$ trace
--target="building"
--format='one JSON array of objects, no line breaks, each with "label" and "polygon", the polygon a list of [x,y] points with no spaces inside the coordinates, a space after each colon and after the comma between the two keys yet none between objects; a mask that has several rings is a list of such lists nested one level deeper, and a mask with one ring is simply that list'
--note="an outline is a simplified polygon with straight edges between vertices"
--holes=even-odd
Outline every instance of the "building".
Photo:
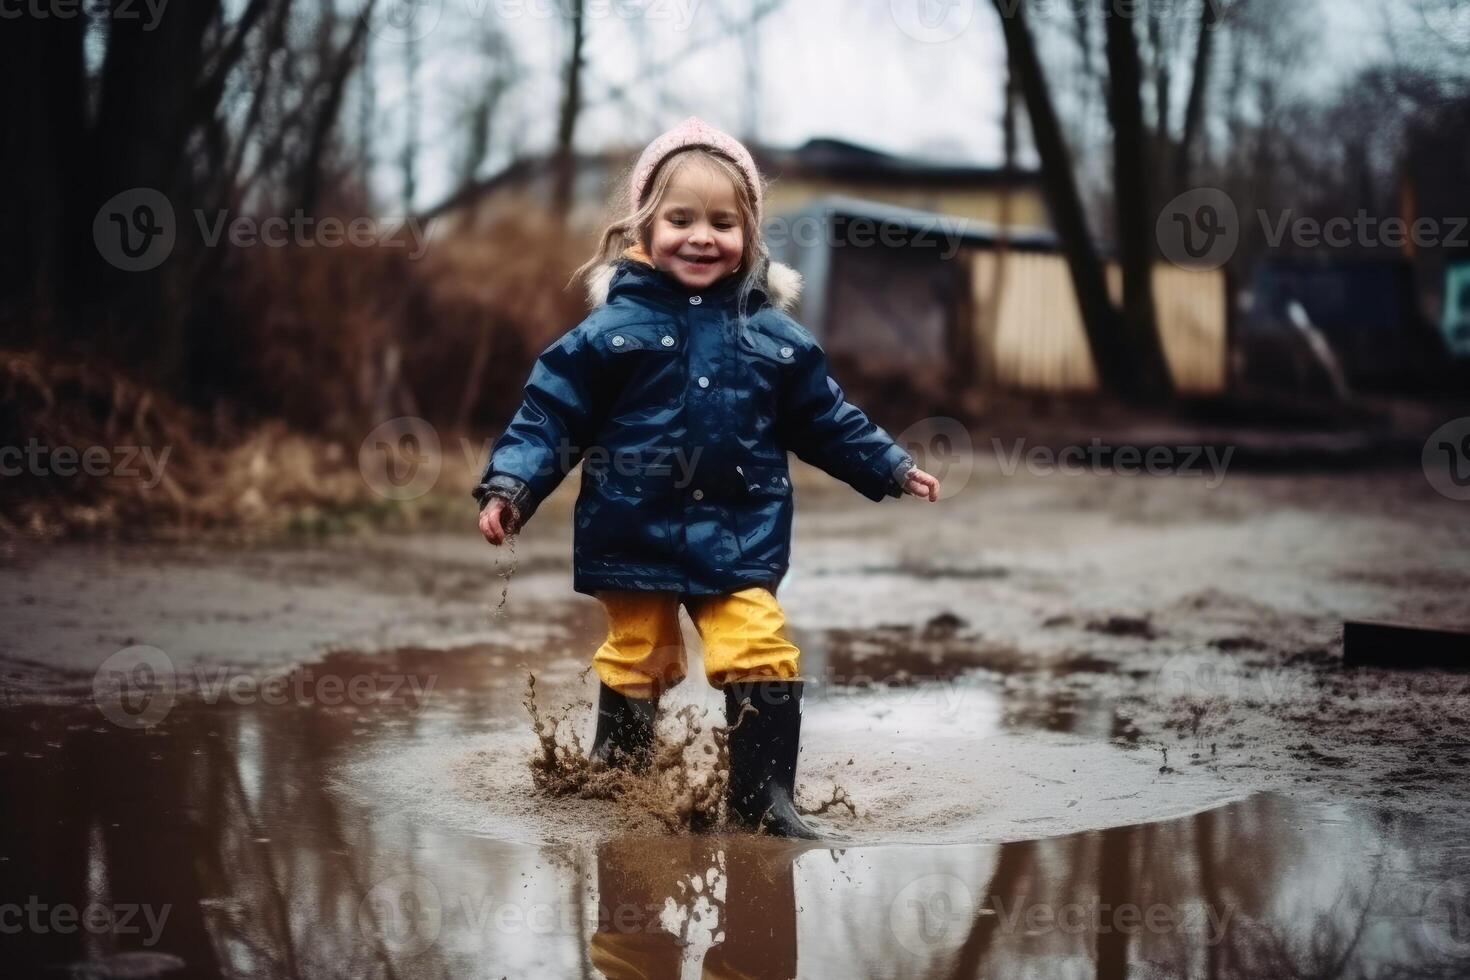
[{"label": "building", "polygon": [[[916,384],[981,384],[1025,390],[1064,393],[1095,392],[1099,383],[1066,263],[1051,230],[1005,225],[838,196],[819,198],[768,222],[773,254],[802,271],[807,283],[797,315],[847,371],[907,379]],[[1177,391],[1201,395],[1223,392],[1228,380],[1228,298],[1224,272],[1188,270],[1159,262],[1154,275],[1155,301],[1164,349]],[[1121,274],[1112,262],[1107,271],[1115,302],[1121,297]]]}]

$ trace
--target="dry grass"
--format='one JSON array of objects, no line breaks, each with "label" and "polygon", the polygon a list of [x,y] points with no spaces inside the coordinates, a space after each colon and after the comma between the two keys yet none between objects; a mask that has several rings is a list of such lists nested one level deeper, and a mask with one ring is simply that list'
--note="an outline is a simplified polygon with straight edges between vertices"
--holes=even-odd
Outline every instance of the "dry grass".
[{"label": "dry grass", "polygon": [[[475,452],[463,453],[460,432],[476,448],[514,412],[529,367],[542,348],[585,316],[585,299],[567,278],[591,244],[564,233],[557,222],[525,212],[503,218],[474,236],[436,238],[421,259],[395,247],[238,249],[225,260],[227,288],[193,314],[188,376],[169,392],[137,381],[151,372],[113,367],[104,358],[25,351],[0,352],[0,449],[37,444],[49,455],[61,447],[108,452],[106,472],[61,474],[23,462],[20,474],[3,476],[0,534],[47,537],[187,534],[210,528],[254,535],[284,530],[329,531],[363,525],[417,526],[446,517],[462,522],[474,512],[467,492],[478,474]],[[434,490],[412,501],[394,502],[374,493],[358,470],[358,448],[378,423],[401,416],[420,417],[440,434],[442,469]],[[133,475],[117,472],[128,447],[143,447],[153,456],[132,459]]]}]

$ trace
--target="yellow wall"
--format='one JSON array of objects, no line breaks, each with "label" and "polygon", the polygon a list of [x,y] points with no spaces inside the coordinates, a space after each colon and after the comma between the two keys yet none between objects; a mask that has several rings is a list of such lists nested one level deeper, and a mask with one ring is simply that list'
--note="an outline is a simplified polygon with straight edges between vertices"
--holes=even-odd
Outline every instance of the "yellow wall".
[{"label": "yellow wall", "polygon": [[[1001,188],[954,190],[916,188],[875,183],[803,180],[799,177],[774,181],[766,198],[765,209],[769,216],[801,208],[818,196],[837,194],[894,205],[989,222],[1001,223],[1004,208]],[[1050,224],[1040,189],[1026,187],[1011,190],[1009,224],[1024,227],[1047,228]]]},{"label": "yellow wall", "polygon": [[[985,380],[1007,387],[1058,392],[1096,391],[1098,380],[1065,261],[1058,255],[1010,252],[1001,262],[994,251],[978,251],[972,257],[972,291],[978,369]],[[1165,353],[1177,390],[1187,394],[1219,393],[1226,387],[1226,286],[1223,272],[1186,270],[1161,262],[1154,270],[1155,300]],[[1121,295],[1121,273],[1115,264],[1107,270],[1110,290],[1116,303]]]}]

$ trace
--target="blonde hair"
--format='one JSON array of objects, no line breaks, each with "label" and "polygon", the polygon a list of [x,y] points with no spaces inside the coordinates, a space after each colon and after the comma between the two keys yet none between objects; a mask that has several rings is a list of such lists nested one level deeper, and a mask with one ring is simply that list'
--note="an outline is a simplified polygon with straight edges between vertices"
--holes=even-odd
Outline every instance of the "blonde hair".
[{"label": "blonde hair", "polygon": [[764,179],[760,188],[751,189],[742,171],[730,158],[711,148],[695,146],[678,150],[664,159],[652,174],[641,201],[631,200],[626,173],[617,183],[622,189],[618,205],[623,214],[605,227],[594,255],[573,273],[572,280],[590,281],[600,266],[621,256],[625,249],[636,244],[648,251],[654,219],[676,174],[691,162],[706,166],[728,179],[734,191],[743,238],[742,259],[734,274],[741,278],[737,295],[737,309],[742,320],[750,291],[764,281],[769,263],[769,253],[756,217],[755,194],[764,194]]}]

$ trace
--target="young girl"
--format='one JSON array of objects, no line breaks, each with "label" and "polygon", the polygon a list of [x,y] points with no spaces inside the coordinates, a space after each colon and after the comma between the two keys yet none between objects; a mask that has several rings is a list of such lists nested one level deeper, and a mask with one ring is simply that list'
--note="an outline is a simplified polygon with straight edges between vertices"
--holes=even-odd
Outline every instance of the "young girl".
[{"label": "young girl", "polygon": [[592,758],[642,771],[650,762],[658,697],[686,675],[678,608],[686,606],[703,642],[708,681],[725,692],[730,762],[727,812],[734,821],[784,836],[816,838],[793,805],[802,698],[798,649],[788,640],[783,612],[773,595],[788,566],[793,505],[786,453],[793,452],[876,501],[906,493],[936,501],[940,484],[842,394],[815,339],[785,313],[801,288],[797,272],[770,260],[761,234],[763,181],[746,147],[693,116],[648,145],[629,179],[629,213],[606,229],[598,254],[583,269],[594,311],[541,354],[526,383],[522,405],[497,443],[474,495],[481,505],[480,529],[497,546],[524,525],[572,467],[584,464],[574,530],[574,589],[599,598],[609,617],[609,635],[593,657],[601,684]]}]

